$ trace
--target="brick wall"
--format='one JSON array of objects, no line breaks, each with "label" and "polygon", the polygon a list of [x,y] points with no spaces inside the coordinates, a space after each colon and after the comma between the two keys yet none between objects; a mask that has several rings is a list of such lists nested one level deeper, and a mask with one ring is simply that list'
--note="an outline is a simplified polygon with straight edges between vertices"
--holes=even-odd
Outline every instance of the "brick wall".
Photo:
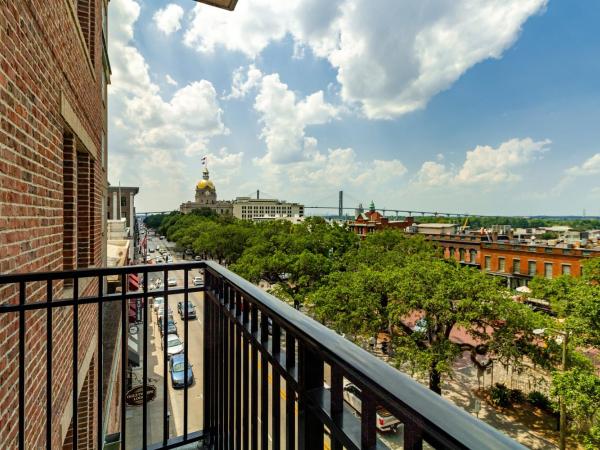
[{"label": "brick wall", "polygon": [[[106,111],[102,97],[101,0],[0,0],[0,180],[0,273],[16,272],[53,271],[85,265],[102,265],[101,204],[106,192],[106,173],[101,161],[102,136],[106,127]],[[26,313],[26,448],[45,448],[46,384],[48,369],[45,364],[47,335],[45,310]],[[52,371],[52,448],[60,448],[69,425],[72,382],[72,308],[62,308],[55,311],[52,318],[53,365]],[[17,446],[18,416],[18,365],[18,314],[0,314],[0,449],[11,449]],[[88,417],[79,425],[87,430],[87,447],[93,447],[96,431],[94,413],[95,395],[89,393],[96,381],[93,374],[97,364],[93,346],[96,336],[97,306],[87,304],[79,309],[79,331],[78,366],[83,375],[78,406]],[[32,283],[27,286],[27,301],[45,300],[46,286]],[[13,287],[0,288],[0,302],[16,302],[17,290]],[[61,283],[55,283],[52,290],[54,299],[67,294]],[[81,295],[97,289],[96,281],[80,285]],[[87,190],[79,188],[78,168],[85,171]],[[78,206],[84,206],[85,214],[81,215]]]}]

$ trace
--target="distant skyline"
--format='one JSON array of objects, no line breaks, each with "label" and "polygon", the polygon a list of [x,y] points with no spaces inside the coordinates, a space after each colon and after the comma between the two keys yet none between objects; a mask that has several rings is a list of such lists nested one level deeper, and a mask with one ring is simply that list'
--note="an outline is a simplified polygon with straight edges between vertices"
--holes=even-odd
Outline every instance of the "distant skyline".
[{"label": "distant skyline", "polygon": [[141,187],[136,201],[138,210],[171,210],[193,198],[195,184],[202,176],[201,158],[206,155],[219,198],[226,200],[260,191],[292,202],[337,204],[338,190],[346,192],[345,207],[373,200],[378,207],[487,214],[544,215],[600,215],[600,33],[600,2],[543,0],[333,0],[325,3],[320,0],[239,0],[235,13],[223,11],[187,0],[112,0],[109,5],[109,51],[112,75],[109,91],[109,182]]}]

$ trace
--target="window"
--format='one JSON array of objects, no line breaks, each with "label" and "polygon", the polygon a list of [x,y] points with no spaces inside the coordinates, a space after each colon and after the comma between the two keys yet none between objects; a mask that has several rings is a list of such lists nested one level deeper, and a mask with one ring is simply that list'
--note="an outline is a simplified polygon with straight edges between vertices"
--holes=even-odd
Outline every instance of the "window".
[{"label": "window", "polygon": [[86,43],[92,64],[95,65],[95,34],[96,29],[95,14],[96,9],[95,4],[96,0],[76,0],[76,5],[78,21]]},{"label": "window", "polygon": [[514,259],[513,262],[513,272],[516,273],[520,273],[521,271],[520,260],[518,259]]},{"label": "window", "polygon": [[454,258],[455,252],[455,251],[454,247],[449,247],[449,256],[447,257],[452,258]]},{"label": "window", "polygon": [[120,202],[121,208],[126,207],[126,198],[125,196],[121,196]]},{"label": "window", "polygon": [[476,263],[477,255],[477,251],[472,249],[471,251],[470,249],[470,262],[472,263]]},{"label": "window", "polygon": [[535,276],[537,273],[537,265],[536,261],[529,261],[528,264],[528,274],[531,276]]},{"label": "window", "polygon": [[545,263],[544,266],[544,274],[545,278],[547,278],[551,279],[553,276],[553,264],[551,263]]},{"label": "window", "polygon": [[490,271],[491,269],[491,256],[485,256],[485,269],[486,271]]},{"label": "window", "polygon": [[459,252],[460,261],[465,261],[465,251],[462,247],[461,249],[460,247]]},{"label": "window", "polygon": [[505,259],[504,257],[500,257],[499,259],[498,257],[498,271],[501,272],[505,272],[506,268]]},{"label": "window", "polygon": [[571,265],[567,264],[563,264],[561,267],[562,273],[564,275],[571,275]]}]

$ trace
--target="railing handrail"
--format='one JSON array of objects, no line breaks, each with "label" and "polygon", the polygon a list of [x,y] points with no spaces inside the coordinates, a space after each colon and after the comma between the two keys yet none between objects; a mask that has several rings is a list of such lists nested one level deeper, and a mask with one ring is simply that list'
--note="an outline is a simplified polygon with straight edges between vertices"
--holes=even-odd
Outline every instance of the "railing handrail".
[{"label": "railing handrail", "polygon": [[299,338],[312,345],[317,352],[324,354],[325,358],[335,362],[380,398],[389,398],[406,406],[419,415],[423,421],[445,433],[468,448],[479,449],[522,449],[526,448],[512,439],[486,423],[470,415],[447,400],[426,388],[414,380],[363,349],[357,346],[315,320],[300,312],[236,274],[212,261],[204,261],[206,267],[225,278],[243,294],[253,298],[258,304],[263,306],[274,320],[279,320],[282,326],[290,330]]},{"label": "railing handrail", "polygon": [[[489,425],[477,419],[378,358],[347,340],[322,324],[295,309],[236,274],[212,261],[189,262],[102,268],[90,268],[57,272],[15,273],[0,275],[0,287],[6,284],[127,274],[197,269],[205,269],[213,274],[223,278],[235,289],[267,314],[276,323],[309,346],[326,361],[332,362],[343,370],[350,378],[372,392],[375,397],[392,410],[404,410],[415,416],[415,420],[440,436],[446,436],[460,446],[478,449],[520,449],[524,447]],[[129,294],[121,293],[124,300]]]}]

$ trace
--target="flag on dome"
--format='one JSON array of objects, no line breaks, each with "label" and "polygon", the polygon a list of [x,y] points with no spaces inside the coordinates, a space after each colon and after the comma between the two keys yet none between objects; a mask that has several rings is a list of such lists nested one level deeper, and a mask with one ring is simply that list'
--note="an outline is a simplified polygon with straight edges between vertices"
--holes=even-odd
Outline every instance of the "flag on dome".
[{"label": "flag on dome", "polygon": [[207,156],[203,156],[201,160],[202,164],[205,165],[206,165],[207,160]]}]

